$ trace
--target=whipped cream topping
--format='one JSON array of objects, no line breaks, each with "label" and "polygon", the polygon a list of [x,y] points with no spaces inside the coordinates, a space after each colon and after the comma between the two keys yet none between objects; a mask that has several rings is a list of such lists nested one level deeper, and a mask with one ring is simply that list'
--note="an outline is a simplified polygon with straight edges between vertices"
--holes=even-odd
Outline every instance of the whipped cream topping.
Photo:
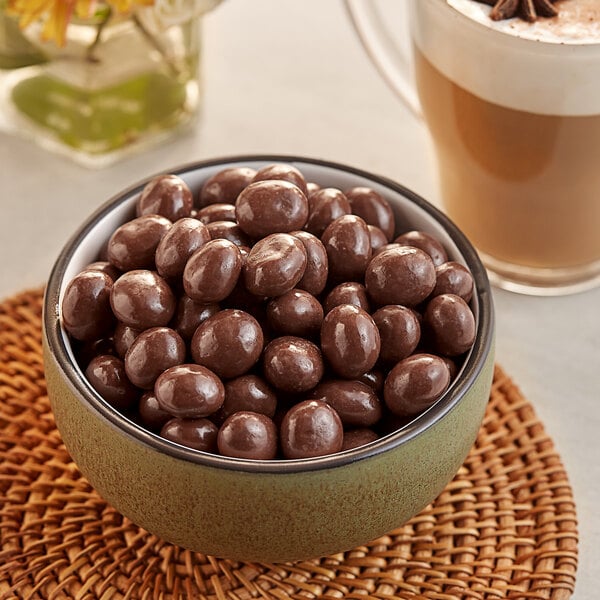
[{"label": "whipped cream topping", "polygon": [[563,0],[553,3],[559,12],[558,16],[553,18],[538,18],[533,24],[517,18],[499,21],[493,21],[489,16],[492,7],[475,0],[446,0],[448,4],[466,16],[492,29],[517,36],[525,39],[550,43],[585,44],[600,44],[600,0]]},{"label": "whipped cream topping", "polygon": [[541,18],[532,24],[516,18],[503,21],[494,21],[489,18],[490,6],[473,0],[416,0],[411,2],[412,30],[415,44],[430,62],[450,80],[479,97],[505,107],[541,114],[567,116],[600,115],[600,0],[563,0],[554,5],[560,10],[560,16],[551,19]]}]

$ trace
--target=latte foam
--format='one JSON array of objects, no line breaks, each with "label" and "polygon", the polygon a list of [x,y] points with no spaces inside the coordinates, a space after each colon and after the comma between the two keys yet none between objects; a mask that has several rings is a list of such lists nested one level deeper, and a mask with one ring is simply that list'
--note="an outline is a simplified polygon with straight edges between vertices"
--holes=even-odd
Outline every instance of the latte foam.
[{"label": "latte foam", "polygon": [[474,0],[446,0],[450,6],[472,19],[495,30],[525,39],[549,43],[586,44],[600,43],[600,0],[562,0],[553,4],[560,13],[554,18],[540,18],[533,23],[529,23],[519,18],[497,21],[493,21],[489,16],[492,7]]},{"label": "latte foam", "polygon": [[538,20],[533,25],[519,19],[493,21],[489,18],[490,6],[473,0],[419,0],[412,3],[414,41],[426,58],[447,77],[461,87],[490,102],[513,109],[548,115],[577,116],[600,114],[600,0],[564,0],[554,3],[560,11],[559,17]]}]

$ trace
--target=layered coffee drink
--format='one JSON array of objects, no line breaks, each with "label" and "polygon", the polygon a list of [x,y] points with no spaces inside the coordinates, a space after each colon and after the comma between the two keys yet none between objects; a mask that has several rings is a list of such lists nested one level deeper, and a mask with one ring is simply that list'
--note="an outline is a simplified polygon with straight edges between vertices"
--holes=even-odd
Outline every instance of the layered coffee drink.
[{"label": "layered coffee drink", "polygon": [[519,286],[580,288],[589,287],[600,277],[600,0],[560,0],[554,3],[559,16],[539,19],[532,23],[516,18],[500,21],[490,19],[490,5],[472,0],[423,0],[413,3],[413,32],[417,86],[425,117],[432,135],[438,160],[442,197],[446,210],[476,246],[492,273]]}]

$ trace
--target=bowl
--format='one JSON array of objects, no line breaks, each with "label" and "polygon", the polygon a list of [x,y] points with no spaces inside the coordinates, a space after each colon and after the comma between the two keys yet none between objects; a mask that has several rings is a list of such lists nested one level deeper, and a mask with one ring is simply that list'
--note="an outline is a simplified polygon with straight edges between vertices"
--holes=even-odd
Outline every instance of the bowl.
[{"label": "bowl", "polygon": [[471,306],[476,318],[476,339],[452,385],[434,405],[400,429],[362,447],[318,458],[267,461],[227,458],[183,447],[151,433],[108,405],[86,381],[61,322],[61,298],[70,279],[95,259],[115,228],[134,215],[135,200],[150,177],[112,198],[85,222],[60,253],[49,278],[44,301],[44,358],[48,392],[57,427],[73,460],[100,495],[133,522],[169,542],[198,552],[237,560],[275,562],[306,559],[349,550],[399,527],[433,501],[455,474],[474,443],[488,400],[493,373],[494,320],[491,293],[485,271],[472,245],[448,218],[413,192],[389,180],[355,168],[315,159],[287,156],[241,156],[199,162],[164,172],[177,173],[195,191],[209,176],[228,166],[260,167],[275,162],[289,163],[300,169],[309,181],[344,189],[362,184],[376,189],[391,203],[397,219],[439,237],[452,259],[467,265],[474,277],[475,291]]}]

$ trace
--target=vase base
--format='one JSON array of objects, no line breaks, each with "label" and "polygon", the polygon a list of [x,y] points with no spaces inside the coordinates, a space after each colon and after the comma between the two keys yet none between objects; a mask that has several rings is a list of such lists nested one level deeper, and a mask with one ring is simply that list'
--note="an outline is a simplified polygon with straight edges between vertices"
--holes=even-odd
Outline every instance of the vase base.
[{"label": "vase base", "polygon": [[191,125],[195,121],[200,97],[197,79],[183,83],[175,81],[159,73],[144,73],[119,85],[92,91],[79,89],[42,74],[36,74],[36,66],[0,74],[0,101],[6,112],[0,122],[0,129],[27,138],[47,149],[66,156],[78,163],[91,168],[105,167],[127,156],[157,145]]}]

